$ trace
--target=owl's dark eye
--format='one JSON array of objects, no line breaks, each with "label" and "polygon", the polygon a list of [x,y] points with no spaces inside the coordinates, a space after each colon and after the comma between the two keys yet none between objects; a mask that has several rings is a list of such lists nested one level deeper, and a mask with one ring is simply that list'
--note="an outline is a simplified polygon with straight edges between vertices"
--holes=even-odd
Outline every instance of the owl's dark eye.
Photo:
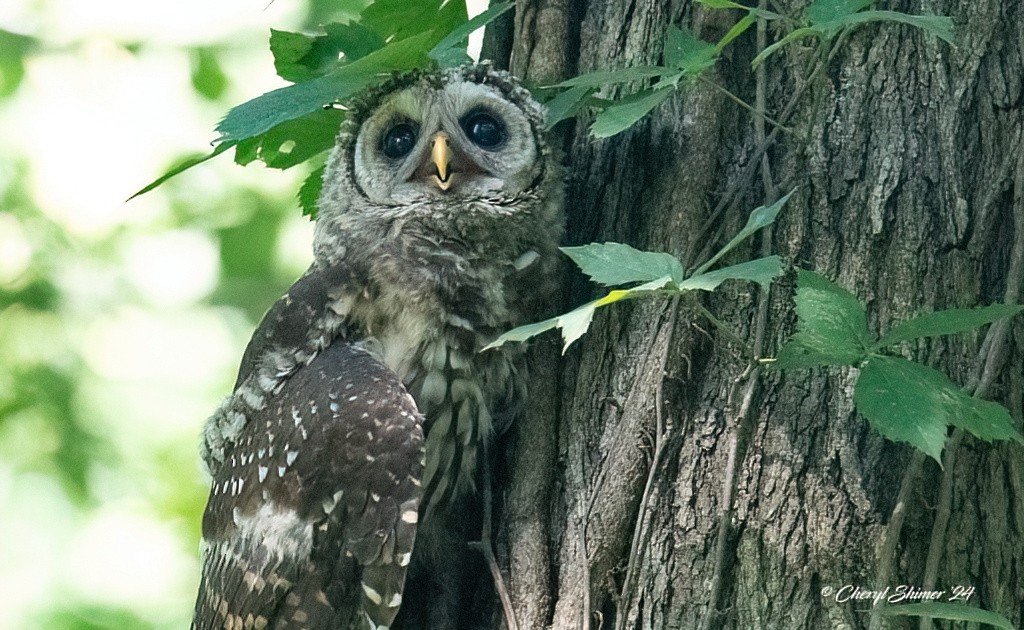
[{"label": "owl's dark eye", "polygon": [[406,156],[413,148],[416,142],[416,130],[411,123],[403,122],[395,125],[388,130],[381,139],[381,149],[385,156],[392,159],[397,159]]},{"label": "owl's dark eye", "polygon": [[479,111],[468,114],[461,122],[463,129],[470,140],[483,149],[496,149],[506,142],[507,136],[505,128],[501,121],[488,112]]}]

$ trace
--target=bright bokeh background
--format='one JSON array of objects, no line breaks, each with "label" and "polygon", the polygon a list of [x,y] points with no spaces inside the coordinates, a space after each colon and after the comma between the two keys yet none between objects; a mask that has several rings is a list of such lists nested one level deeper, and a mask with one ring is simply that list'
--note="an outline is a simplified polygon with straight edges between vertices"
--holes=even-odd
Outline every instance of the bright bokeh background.
[{"label": "bright bokeh background", "polygon": [[[275,76],[267,44],[269,29],[312,30],[320,23],[356,14],[363,0],[181,0],[169,4],[124,0],[3,0],[0,4],[0,594],[0,629],[187,628],[198,578],[199,525],[207,490],[196,452],[201,423],[229,391],[242,350],[261,314],[308,265],[312,225],[299,214],[294,196],[307,170],[273,171],[256,164],[241,169],[223,155],[128,203],[124,200],[182,158],[208,151],[215,124],[229,107],[285,83]],[[483,2],[470,2],[470,13],[481,11]]]}]

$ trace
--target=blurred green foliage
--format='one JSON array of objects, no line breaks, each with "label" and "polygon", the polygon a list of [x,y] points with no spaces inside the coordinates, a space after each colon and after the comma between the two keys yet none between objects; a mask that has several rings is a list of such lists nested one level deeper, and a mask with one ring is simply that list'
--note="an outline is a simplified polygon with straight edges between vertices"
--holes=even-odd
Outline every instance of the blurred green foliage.
[{"label": "blurred green foliage", "polygon": [[[292,283],[309,259],[309,223],[295,212],[297,191],[307,169],[274,177],[227,165],[173,181],[148,199],[123,203],[139,179],[112,164],[97,185],[114,191],[99,203],[99,220],[90,224],[86,203],[57,193],[50,153],[17,131],[31,128],[49,80],[107,71],[104,64],[117,62],[144,75],[180,76],[176,94],[153,94],[154,102],[172,100],[204,119],[207,130],[232,103],[253,94],[244,77],[253,75],[251,59],[267,54],[263,76],[273,75],[267,50],[269,27],[244,40],[217,41],[169,31],[167,40],[150,41],[113,23],[92,25],[88,34],[62,32],[60,3],[24,3],[19,21],[0,10],[0,525],[0,583],[6,588],[0,628],[65,630],[187,628],[198,575],[198,542],[207,489],[196,451],[202,421],[230,389],[244,343],[261,314]],[[135,90],[126,74],[124,83],[86,96],[69,89],[58,131],[89,127],[87,96],[128,122],[144,117],[158,138],[162,121],[156,113],[127,109],[119,100],[119,89]],[[282,26],[298,30],[362,11],[365,1],[312,0]],[[182,161],[182,142],[171,135],[142,150],[167,165]],[[71,144],[68,152],[89,165],[116,148]],[[127,132],[110,134],[110,145],[136,146],[143,141]],[[276,159],[255,143],[244,148],[268,163]],[[327,112],[323,124],[337,125],[337,117]]]}]

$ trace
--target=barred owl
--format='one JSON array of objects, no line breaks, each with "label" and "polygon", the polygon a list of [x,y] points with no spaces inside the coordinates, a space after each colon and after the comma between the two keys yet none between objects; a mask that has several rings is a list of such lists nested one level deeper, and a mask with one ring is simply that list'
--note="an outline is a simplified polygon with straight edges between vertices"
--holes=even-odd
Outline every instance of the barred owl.
[{"label": "barred owl", "polygon": [[[193,628],[321,628],[458,627],[458,588],[445,574],[457,572],[466,541],[466,498],[474,496],[485,446],[515,415],[524,395],[525,370],[519,348],[481,349],[508,328],[536,319],[551,294],[562,221],[561,173],[544,138],[544,110],[513,78],[484,64],[397,77],[352,103],[324,173],[311,267],[266,314],[244,353],[234,392],[207,423],[201,450],[213,483],[203,522],[203,566]],[[413,585],[422,590],[418,611],[405,610]]]}]

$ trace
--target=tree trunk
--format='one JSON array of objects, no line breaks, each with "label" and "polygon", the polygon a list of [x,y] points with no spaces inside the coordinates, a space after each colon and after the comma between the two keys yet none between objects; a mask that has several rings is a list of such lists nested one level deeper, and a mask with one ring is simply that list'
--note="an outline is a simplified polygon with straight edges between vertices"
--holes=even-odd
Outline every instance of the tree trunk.
[{"label": "tree trunk", "polygon": [[[835,596],[846,586],[872,591],[906,585],[932,590],[974,587],[968,604],[996,611],[1024,627],[1024,448],[956,436],[947,446],[945,468],[883,438],[852,410],[852,369],[748,373],[749,357],[692,304],[650,300],[600,310],[590,332],[562,358],[552,338],[534,343],[530,413],[508,440],[499,496],[499,554],[520,628],[917,628],[918,619],[873,620],[872,602]],[[619,241],[700,263],[743,225],[750,210],[797,188],[775,226],[733,260],[775,252],[795,266],[824,273],[864,301],[876,332],[921,311],[1020,300],[1024,239],[1024,5],[1014,0],[880,0],[875,8],[952,16],[958,43],[953,48],[914,28],[889,23],[868,25],[831,44],[801,39],[754,72],[749,65],[759,46],[753,30],[731,45],[710,78],[787,127],[777,132],[705,82],[686,87],[634,128],[607,140],[591,139],[587,115],[559,127],[568,166],[568,242]],[[519,0],[511,49],[512,71],[537,85],[591,71],[661,62],[662,39],[669,23],[689,28],[715,42],[742,14],[671,0]],[[986,331],[904,345],[903,352],[1006,404],[1020,425],[1024,387],[1024,326],[1019,319]],[[736,282],[700,302],[762,356],[772,356],[793,327],[791,275],[766,292]],[[577,276],[568,281],[563,311],[591,296],[592,287]],[[798,16],[807,2],[778,0],[767,8]],[[782,36],[769,27],[767,44]]]}]

